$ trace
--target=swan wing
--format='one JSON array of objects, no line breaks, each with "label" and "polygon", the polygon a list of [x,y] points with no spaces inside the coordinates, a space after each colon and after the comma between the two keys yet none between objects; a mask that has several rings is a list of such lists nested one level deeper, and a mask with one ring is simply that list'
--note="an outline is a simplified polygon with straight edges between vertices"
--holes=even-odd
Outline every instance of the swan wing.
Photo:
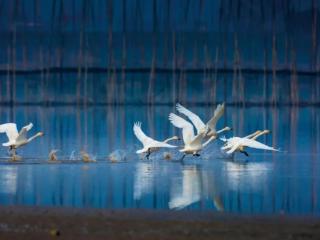
[{"label": "swan wing", "polygon": [[264,144],[252,139],[248,139],[244,138],[242,141],[242,145],[248,147],[258,149],[260,149],[274,151],[279,151],[279,150]]},{"label": "swan wing", "polygon": [[9,142],[15,141],[17,138],[19,134],[18,133],[17,127],[15,123],[4,123],[6,124],[1,124],[0,127],[0,133],[6,133],[7,136],[9,140]]},{"label": "swan wing", "polygon": [[173,113],[170,113],[169,115],[169,119],[174,126],[182,129],[182,134],[184,143],[187,144],[191,142],[193,140],[194,136],[194,132],[192,124],[184,119]]},{"label": "swan wing", "polygon": [[183,114],[188,117],[188,118],[193,124],[197,130],[197,133],[200,133],[206,126],[200,118],[200,117],[189,110],[181,105],[182,104],[177,103],[176,106],[177,111]]},{"label": "swan wing", "polygon": [[202,133],[201,133],[197,135],[192,139],[192,142],[191,140],[190,145],[194,145],[198,146],[202,144],[203,137],[204,137]]},{"label": "swan wing", "polygon": [[163,142],[156,141],[154,140],[150,145],[150,147],[159,148],[175,148],[176,146]]},{"label": "swan wing", "polygon": [[223,104],[219,104],[216,108],[214,112],[214,113],[213,117],[209,120],[207,124],[211,130],[215,131],[216,129],[216,124],[217,122],[221,117],[224,113],[225,106],[224,102]]},{"label": "swan wing", "polygon": [[33,126],[32,122],[31,124],[30,122],[29,124],[23,127],[20,131],[16,140],[18,142],[27,141],[27,133]]},{"label": "swan wing", "polygon": [[136,122],[135,124],[134,122],[133,130],[135,135],[138,139],[144,146],[149,144],[154,141],[153,139],[145,135],[141,128],[141,122]]},{"label": "swan wing", "polygon": [[233,144],[231,148],[231,149],[226,152],[227,154],[231,154],[235,152],[239,147],[241,144],[242,143],[238,142],[234,144]]}]

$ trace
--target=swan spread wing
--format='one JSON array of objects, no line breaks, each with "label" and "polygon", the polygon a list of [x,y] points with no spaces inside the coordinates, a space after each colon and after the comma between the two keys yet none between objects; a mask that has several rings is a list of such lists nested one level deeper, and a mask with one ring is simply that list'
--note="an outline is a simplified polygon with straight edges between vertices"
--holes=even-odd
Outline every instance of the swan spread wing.
[{"label": "swan spread wing", "polygon": [[184,119],[173,113],[170,113],[169,115],[169,119],[174,126],[182,129],[183,140],[185,144],[187,144],[191,142],[193,140],[194,136],[194,132],[192,124]]},{"label": "swan spread wing", "polygon": [[145,135],[141,128],[141,122],[138,122],[134,123],[134,125],[133,130],[135,135],[138,139],[144,146],[149,144],[153,142],[154,140],[151,138]]},{"label": "swan spread wing", "polygon": [[15,123],[4,123],[6,124],[1,124],[0,127],[0,133],[6,133],[7,136],[9,140],[9,142],[15,141],[17,138],[19,134],[18,133],[17,127]]},{"label": "swan spread wing", "polygon": [[16,141],[19,142],[27,141],[27,133],[33,126],[32,122],[31,124],[30,122],[29,124],[25,126],[21,129],[17,138]]},{"label": "swan spread wing", "polygon": [[264,144],[252,139],[248,139],[244,138],[243,137],[241,145],[248,147],[259,149],[274,151],[279,151],[279,150]]},{"label": "swan spread wing", "polygon": [[159,148],[175,148],[176,146],[163,142],[156,141],[154,140],[150,145],[150,147]]},{"label": "swan spread wing", "polygon": [[203,122],[199,117],[199,116],[195,114],[181,105],[182,104],[177,103],[176,106],[177,111],[183,114],[189,118],[189,119],[193,124],[197,130],[197,133],[200,133],[206,126]]},{"label": "swan spread wing", "polygon": [[241,144],[242,143],[238,142],[234,144],[233,144],[231,148],[231,149],[226,152],[227,154],[231,154],[235,152],[239,147]]},{"label": "swan spread wing", "polygon": [[214,112],[214,113],[213,117],[209,120],[207,124],[211,130],[215,131],[216,129],[216,124],[217,122],[221,117],[224,113],[224,109],[225,107],[224,102],[223,104],[219,104],[216,108]]}]

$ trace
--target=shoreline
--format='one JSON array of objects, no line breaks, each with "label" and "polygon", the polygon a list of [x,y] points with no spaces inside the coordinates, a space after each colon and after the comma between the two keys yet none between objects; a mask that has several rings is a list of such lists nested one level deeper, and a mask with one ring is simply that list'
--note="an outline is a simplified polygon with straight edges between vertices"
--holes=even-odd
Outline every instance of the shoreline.
[{"label": "shoreline", "polygon": [[210,212],[176,211],[135,209],[108,210],[104,209],[91,209],[48,207],[8,206],[0,206],[0,239],[52,239],[52,237],[57,237],[67,239],[153,239],[248,239],[320,239],[320,218],[313,216],[259,215],[250,216],[246,215],[239,215]]}]

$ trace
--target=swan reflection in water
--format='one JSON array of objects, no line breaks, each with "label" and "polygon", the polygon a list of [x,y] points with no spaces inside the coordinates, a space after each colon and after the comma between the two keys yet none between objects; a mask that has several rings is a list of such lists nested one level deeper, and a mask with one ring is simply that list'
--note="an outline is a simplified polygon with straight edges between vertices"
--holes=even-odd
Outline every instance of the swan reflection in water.
[{"label": "swan reflection in water", "polygon": [[154,179],[153,162],[138,162],[136,165],[135,173],[134,178],[134,200],[140,200],[143,196],[144,195],[152,192],[153,190],[154,183]]},{"label": "swan reflection in water", "polygon": [[18,171],[17,166],[2,166],[0,169],[0,194],[5,194],[10,195],[12,196],[16,194],[17,190]]},{"label": "swan reflection in water", "polygon": [[182,178],[180,182],[173,182],[173,185],[171,187],[171,198],[169,204],[170,209],[180,210],[189,206],[202,200],[207,200],[213,204],[214,208],[218,211],[224,211],[224,205],[223,201],[221,197],[221,193],[220,189],[218,185],[219,183],[217,179],[217,173],[213,171],[207,171],[200,166],[189,166],[182,169]]},{"label": "swan reflection in water", "polygon": [[171,209],[175,209],[179,210],[199,201],[200,201],[201,196],[200,187],[200,181],[201,183],[199,171],[196,166],[191,166],[182,170],[182,178],[181,183],[176,185],[174,183],[173,186],[175,186],[171,191],[171,199],[169,203],[169,208]]},{"label": "swan reflection in water", "polygon": [[240,190],[245,191],[264,189],[262,187],[267,180],[268,174],[272,169],[272,162],[252,162],[243,164],[243,163],[234,162],[226,161],[224,165],[224,170],[226,177],[226,181],[225,185],[229,190],[236,191]]}]

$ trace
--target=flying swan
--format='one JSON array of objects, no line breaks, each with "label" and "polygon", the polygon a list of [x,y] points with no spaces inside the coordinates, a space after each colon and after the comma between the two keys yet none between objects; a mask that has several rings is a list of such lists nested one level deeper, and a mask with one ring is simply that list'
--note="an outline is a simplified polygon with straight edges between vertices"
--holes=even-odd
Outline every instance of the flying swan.
[{"label": "flying swan", "polygon": [[[258,130],[253,133],[246,136],[243,138],[251,139],[255,140],[260,136],[270,133],[270,130],[266,130],[260,131],[262,130]],[[223,145],[222,150],[226,151],[231,149],[235,143],[236,141],[232,139],[234,138],[227,139],[224,137],[223,137],[219,139],[225,142],[224,147]],[[246,156],[250,156],[249,155],[245,150],[245,146],[240,146],[237,150],[242,153],[246,155]]]},{"label": "flying swan", "polygon": [[218,134],[222,133],[222,132],[231,130],[231,128],[230,127],[226,127],[218,131],[216,130],[216,126],[217,122],[221,117],[223,115],[225,106],[223,102],[223,104],[219,104],[216,108],[213,116],[206,124],[201,120],[199,116],[189,110],[177,102],[176,107],[177,111],[184,115],[188,117],[188,119],[192,122],[195,127],[197,131],[197,134],[202,133],[206,133],[206,136],[209,137],[215,136],[216,139],[218,135]]},{"label": "flying swan", "polygon": [[1,144],[4,145],[2,146],[9,147],[9,150],[12,155],[12,160],[16,160],[19,158],[16,154],[16,149],[27,144],[33,140],[38,137],[43,136],[43,132],[39,132],[31,137],[27,139],[27,132],[33,127],[33,123],[30,123],[22,128],[21,128],[20,132],[18,132],[17,127],[15,123],[6,123],[0,125],[0,133],[6,133],[7,136],[9,141],[5,143]]},{"label": "flying swan", "polygon": [[228,154],[232,154],[237,151],[243,153],[247,156],[249,156],[247,152],[243,149],[246,147],[265,150],[274,151],[279,151],[279,150],[259,142],[255,140],[258,136],[260,136],[269,132],[268,130],[263,130],[265,131],[258,131],[255,133],[242,138],[240,137],[234,137],[227,139],[223,138],[221,139],[227,143],[221,148],[221,149],[227,153]]},{"label": "flying swan", "polygon": [[176,136],[174,136],[163,141],[158,141],[151,138],[145,135],[141,128],[141,122],[136,122],[135,124],[134,122],[133,130],[135,135],[142,144],[143,144],[143,148],[136,151],[137,154],[146,153],[146,158],[149,159],[150,154],[153,152],[157,151],[161,148],[175,148],[176,146],[166,143],[172,140],[178,140],[180,139]]},{"label": "flying swan", "polygon": [[182,133],[183,139],[185,145],[184,145],[183,149],[179,150],[180,152],[184,153],[184,154],[181,160],[182,161],[186,155],[187,154],[191,154],[195,156],[200,156],[199,151],[200,151],[213,140],[217,137],[215,136],[211,136],[203,145],[202,142],[205,136],[205,132],[202,132],[198,133],[195,137],[194,132],[194,130],[192,124],[179,116],[173,113],[169,113],[169,119],[174,126],[178,128],[182,129]]}]

